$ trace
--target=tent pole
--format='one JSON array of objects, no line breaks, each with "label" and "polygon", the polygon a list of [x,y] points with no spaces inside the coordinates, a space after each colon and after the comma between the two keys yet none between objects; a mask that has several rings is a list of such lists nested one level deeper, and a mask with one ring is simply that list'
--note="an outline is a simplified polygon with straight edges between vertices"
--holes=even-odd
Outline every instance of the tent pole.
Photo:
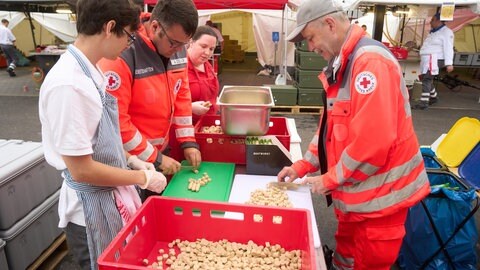
[{"label": "tent pole", "polygon": [[472,36],[474,41],[475,51],[476,52],[478,52],[477,48],[477,44],[475,36],[474,25],[470,25],[472,30]]},{"label": "tent pole", "polygon": [[34,46],[35,49],[37,46],[35,35],[34,29],[35,31],[35,26],[33,24],[30,12],[26,11],[25,14],[28,18],[29,22],[32,35]]},{"label": "tent pole", "polygon": [[283,10],[282,11],[282,35],[283,37],[284,47],[282,63],[280,67],[280,72],[277,77],[275,81],[276,86],[277,85],[286,85],[287,78],[291,80],[290,76],[287,72],[287,48],[288,42],[286,39],[287,20],[288,20],[285,15],[287,7],[287,5],[285,5]]}]

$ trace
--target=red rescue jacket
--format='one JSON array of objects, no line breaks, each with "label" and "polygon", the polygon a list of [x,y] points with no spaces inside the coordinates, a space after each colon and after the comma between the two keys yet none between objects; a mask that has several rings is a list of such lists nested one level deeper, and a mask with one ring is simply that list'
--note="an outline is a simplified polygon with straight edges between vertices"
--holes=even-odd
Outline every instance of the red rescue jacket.
[{"label": "red rescue jacket", "polygon": [[412,206],[429,194],[430,188],[412,121],[408,92],[403,79],[401,69],[395,57],[380,43],[372,39],[364,37],[364,32],[359,26],[352,26],[340,54],[340,67],[335,75],[332,71],[333,61],[319,77],[323,84],[327,95],[327,101],[325,105],[327,116],[325,140],[320,136],[318,129],[303,159],[292,165],[301,178],[309,172],[316,172],[319,167],[318,145],[324,143],[328,165],[328,171],[322,172],[324,185],[331,190],[336,214],[340,221],[356,221],[389,215],[401,209]]},{"label": "red rescue jacket", "polygon": [[143,160],[151,162],[155,162],[158,151],[163,151],[168,144],[169,129],[174,127],[177,141],[185,147],[197,147],[194,136],[194,129],[192,123],[191,99],[189,89],[186,50],[179,51],[168,60],[168,65],[164,66],[162,59],[156,50],[154,45],[147,35],[143,26],[137,33],[135,41],[131,47],[122,52],[121,56],[114,61],[102,59],[99,64],[109,81],[107,90],[118,99],[120,127],[124,149]]}]

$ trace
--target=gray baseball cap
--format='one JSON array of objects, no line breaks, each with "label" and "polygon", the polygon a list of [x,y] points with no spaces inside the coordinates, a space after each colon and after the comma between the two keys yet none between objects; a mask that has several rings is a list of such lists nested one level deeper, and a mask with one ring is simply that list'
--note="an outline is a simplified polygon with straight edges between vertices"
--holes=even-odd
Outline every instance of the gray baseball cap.
[{"label": "gray baseball cap", "polygon": [[298,42],[303,40],[304,38],[301,33],[308,23],[314,20],[332,13],[343,10],[341,6],[334,0],[305,0],[300,6],[297,13],[297,25],[295,29],[287,36],[287,40],[291,42]]}]

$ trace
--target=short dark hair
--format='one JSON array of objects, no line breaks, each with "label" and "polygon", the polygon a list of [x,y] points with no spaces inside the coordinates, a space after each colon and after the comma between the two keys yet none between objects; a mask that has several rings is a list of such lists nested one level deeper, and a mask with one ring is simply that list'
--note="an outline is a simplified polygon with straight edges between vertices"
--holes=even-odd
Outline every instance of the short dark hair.
[{"label": "short dark hair", "polygon": [[130,0],[78,0],[76,7],[77,20],[76,25],[78,34],[93,35],[101,33],[103,28],[104,24],[113,19],[116,23],[113,29],[114,33],[120,36],[123,35],[123,28],[129,25],[132,31],[136,31],[139,26],[139,19],[140,11],[139,7]]},{"label": "short dark hair", "polygon": [[192,0],[159,0],[152,11],[150,20],[156,20],[162,24],[167,29],[171,27],[172,25],[177,24],[181,25],[184,31],[188,36],[192,36],[195,32],[197,28],[198,24],[198,12]]},{"label": "short dark hair", "polygon": [[1,22],[4,23],[8,23],[10,22],[6,19],[2,19]]},{"label": "short dark hair", "polygon": [[196,41],[199,39],[204,35],[209,35],[215,37],[217,40],[218,38],[216,34],[211,28],[210,26],[204,25],[203,26],[199,26],[196,31],[192,37],[193,42],[194,41]]}]

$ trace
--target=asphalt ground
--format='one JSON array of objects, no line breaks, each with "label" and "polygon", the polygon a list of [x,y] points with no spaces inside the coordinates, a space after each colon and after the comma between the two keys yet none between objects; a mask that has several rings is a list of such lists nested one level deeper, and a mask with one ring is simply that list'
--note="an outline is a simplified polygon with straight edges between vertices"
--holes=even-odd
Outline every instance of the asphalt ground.
[{"label": "asphalt ground", "polygon": [[[28,141],[41,141],[41,128],[38,118],[38,84],[32,80],[31,67],[18,67],[17,72],[17,77],[9,77],[5,69],[0,69],[0,139],[18,139]],[[472,117],[480,119],[480,106],[478,102],[480,97],[480,91],[469,87],[463,86],[452,91],[439,83],[437,87],[440,99],[438,103],[432,106],[426,111],[412,111],[415,130],[421,145],[430,145],[442,134],[447,132],[457,120],[463,117]],[[313,200],[317,222],[322,244],[327,244],[331,249],[335,247],[334,235],[336,224],[332,208],[327,208],[322,196],[313,196]],[[271,76],[256,76],[257,71],[242,72],[238,70],[230,71],[225,65],[220,78],[221,85],[254,85],[273,84],[275,78]],[[303,152],[307,149],[308,143],[312,137],[318,124],[318,116],[310,115],[295,115],[289,114],[284,116],[295,118],[298,133],[302,139],[301,147]],[[79,269],[72,260],[71,256],[67,256],[56,269],[67,269],[72,270]],[[463,73],[461,78],[466,80],[475,85],[480,86],[480,81],[472,79],[471,73]],[[476,213],[475,217],[478,229],[480,222],[480,214]],[[477,243],[477,254],[480,254],[480,245]]]}]

